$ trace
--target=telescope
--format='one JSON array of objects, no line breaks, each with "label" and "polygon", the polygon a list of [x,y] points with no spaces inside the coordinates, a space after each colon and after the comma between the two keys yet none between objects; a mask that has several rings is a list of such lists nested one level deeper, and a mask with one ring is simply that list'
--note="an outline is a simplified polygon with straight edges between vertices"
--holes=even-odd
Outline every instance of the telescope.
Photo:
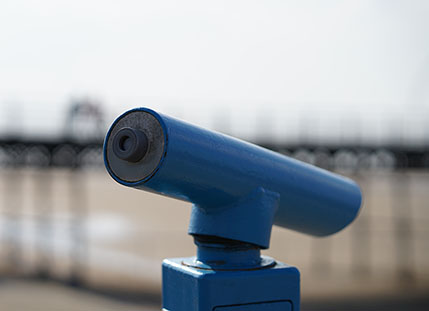
[{"label": "telescope", "polygon": [[229,311],[255,311],[300,310],[299,271],[295,268],[260,254],[260,250],[269,248],[272,224],[315,236],[325,236],[338,232],[352,222],[358,214],[361,204],[361,193],[357,184],[349,179],[238,139],[199,127],[146,108],[136,108],[126,112],[116,119],[107,133],[104,144],[104,159],[107,170],[113,179],[123,185],[191,202],[192,208],[188,233],[192,235],[197,246],[197,257],[168,259],[163,261],[163,311],[200,311],[204,310]]}]

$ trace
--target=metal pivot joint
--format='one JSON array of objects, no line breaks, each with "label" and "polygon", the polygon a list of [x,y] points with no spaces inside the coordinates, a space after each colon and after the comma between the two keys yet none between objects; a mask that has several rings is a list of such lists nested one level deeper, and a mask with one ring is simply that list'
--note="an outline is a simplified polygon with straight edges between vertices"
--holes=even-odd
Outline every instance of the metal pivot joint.
[{"label": "metal pivot joint", "polygon": [[260,254],[260,250],[268,248],[273,224],[312,235],[325,236],[337,232],[352,222],[357,215],[361,204],[360,188],[351,180],[240,140],[195,126],[145,108],[139,108],[128,111],[116,119],[107,134],[104,145],[104,157],[107,170],[116,181],[123,185],[157,193],[193,203],[188,233],[193,235],[197,250],[197,257],[168,259],[163,262],[163,309],[170,311],[200,311],[204,310],[231,311],[270,311],[299,310],[299,273],[297,269]]}]

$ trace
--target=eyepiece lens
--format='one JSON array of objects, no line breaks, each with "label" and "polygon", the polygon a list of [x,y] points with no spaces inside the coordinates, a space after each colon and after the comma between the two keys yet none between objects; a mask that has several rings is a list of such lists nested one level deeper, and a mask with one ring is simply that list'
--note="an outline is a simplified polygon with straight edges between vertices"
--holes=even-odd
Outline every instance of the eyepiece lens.
[{"label": "eyepiece lens", "polygon": [[134,163],[138,162],[144,157],[147,152],[148,148],[148,141],[147,137],[144,132],[137,129],[130,128],[126,127],[128,128],[123,128],[116,133],[113,139],[113,151],[116,156],[122,160]]},{"label": "eyepiece lens", "polygon": [[132,142],[130,137],[125,135],[121,137],[120,138],[119,147],[121,150],[122,151],[127,151],[131,146]]}]

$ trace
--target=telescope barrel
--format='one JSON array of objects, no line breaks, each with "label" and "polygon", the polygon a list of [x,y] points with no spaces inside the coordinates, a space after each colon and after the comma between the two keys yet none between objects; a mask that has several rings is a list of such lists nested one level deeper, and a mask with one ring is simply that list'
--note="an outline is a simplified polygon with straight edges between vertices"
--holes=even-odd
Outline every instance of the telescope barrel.
[{"label": "telescope barrel", "polygon": [[201,128],[145,108],[138,108],[126,112],[116,119],[107,134],[104,145],[105,164],[110,175],[118,182],[126,186],[138,188],[191,202],[210,213],[230,205],[251,193],[259,187],[279,194],[278,209],[274,217],[274,224],[301,232],[317,236],[324,236],[337,232],[349,224],[357,216],[361,203],[361,192],[356,183],[347,178],[229,136]]}]

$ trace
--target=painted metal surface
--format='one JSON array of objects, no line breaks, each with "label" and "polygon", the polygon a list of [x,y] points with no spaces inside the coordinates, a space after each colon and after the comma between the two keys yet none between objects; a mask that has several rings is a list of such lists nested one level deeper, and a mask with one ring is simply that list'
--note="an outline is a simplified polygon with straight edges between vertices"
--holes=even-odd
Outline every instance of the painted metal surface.
[{"label": "painted metal surface", "polygon": [[193,206],[188,233],[193,235],[198,250],[197,257],[168,259],[163,262],[163,311],[256,311],[299,310],[300,303],[299,290],[299,273],[297,269],[260,254],[260,249],[268,248],[273,224],[305,233],[320,236],[332,234],[347,226],[357,216],[361,202],[360,188],[351,180],[246,142],[218,133],[206,130],[145,108],[138,108],[126,112],[115,121],[109,130],[104,145],[104,157],[107,170],[114,179],[125,186],[133,187],[192,202]]},{"label": "painted metal surface", "polygon": [[[249,218],[267,217],[274,213],[273,223],[277,225],[312,235],[323,236],[337,232],[353,221],[358,213],[361,202],[361,195],[359,187],[349,179],[246,142],[218,133],[204,129],[145,108],[137,108],[129,111],[120,116],[113,124],[107,135],[104,147],[105,161],[108,171],[115,180],[124,185],[154,192],[191,202],[195,205],[191,222],[190,233],[210,234],[207,224],[210,220],[198,225],[199,215],[214,215],[226,210],[241,209],[234,217],[231,211],[222,222],[216,221],[216,230],[221,222],[224,228],[212,234],[233,239],[240,239],[241,233],[231,232],[233,228],[240,227],[246,214],[244,205],[251,205],[252,196],[260,196],[260,201],[275,201],[278,196],[276,204],[270,203],[272,210],[260,211],[248,206]],[[112,133],[120,130],[121,124],[132,127],[143,126],[139,123],[148,123],[150,118],[158,122],[160,126],[150,125],[163,135],[152,138],[151,128],[143,128],[150,141],[148,158],[152,149],[161,155],[147,165],[143,160],[139,163],[129,164],[130,172],[146,171],[144,178],[131,182],[126,180],[115,172],[118,163],[122,165],[125,161],[116,159],[112,152]],[[248,237],[244,234],[241,240],[268,248],[269,234],[265,233],[263,238]],[[261,192],[270,194],[263,198]],[[271,228],[271,223],[264,226]],[[138,122],[139,118],[146,121]]]},{"label": "painted metal surface", "polygon": [[274,268],[248,271],[223,271],[205,270],[189,267],[184,267],[182,263],[187,258],[164,259],[163,266],[163,310],[174,311],[240,311],[244,310],[261,311],[293,310],[298,311],[300,306],[300,278],[299,271],[294,267],[278,262]]}]

